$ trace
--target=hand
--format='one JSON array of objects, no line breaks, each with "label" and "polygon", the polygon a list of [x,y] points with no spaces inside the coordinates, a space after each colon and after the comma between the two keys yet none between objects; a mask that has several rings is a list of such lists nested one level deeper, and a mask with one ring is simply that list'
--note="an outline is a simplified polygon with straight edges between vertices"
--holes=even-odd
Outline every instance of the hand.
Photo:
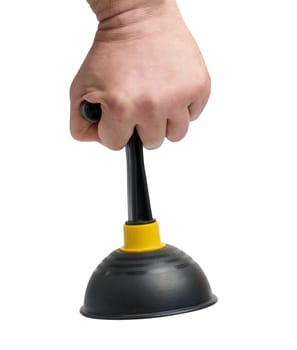
[{"label": "hand", "polygon": [[[208,72],[198,46],[182,20],[175,1],[170,0],[163,3],[157,8],[140,8],[121,13],[101,21],[98,28],[93,45],[75,78],[70,88],[71,108],[71,120],[70,127],[72,136],[76,139],[82,141],[98,141],[111,149],[118,150],[126,145],[136,127],[144,146],[149,149],[158,148],[166,137],[171,141],[179,141],[186,135],[190,121],[198,117],[206,104],[210,93],[210,80]],[[102,113],[101,122],[97,125],[93,125],[82,119],[79,113],[79,105],[84,100],[94,103],[101,103]]]}]

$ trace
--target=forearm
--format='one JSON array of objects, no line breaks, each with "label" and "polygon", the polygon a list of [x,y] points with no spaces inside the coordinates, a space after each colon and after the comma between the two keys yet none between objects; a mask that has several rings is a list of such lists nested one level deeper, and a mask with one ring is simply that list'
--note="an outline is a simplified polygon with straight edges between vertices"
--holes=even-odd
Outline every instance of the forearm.
[{"label": "forearm", "polygon": [[107,19],[111,18],[120,14],[140,9],[149,9],[153,10],[154,9],[160,8],[166,4],[171,3],[175,3],[175,0],[87,0],[92,9],[96,15],[99,21],[103,21]]}]

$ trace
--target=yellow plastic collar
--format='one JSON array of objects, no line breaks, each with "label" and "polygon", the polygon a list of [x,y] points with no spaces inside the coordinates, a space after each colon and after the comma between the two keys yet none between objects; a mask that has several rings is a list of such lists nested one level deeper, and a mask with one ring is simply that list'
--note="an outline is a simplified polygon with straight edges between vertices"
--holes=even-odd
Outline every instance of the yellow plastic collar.
[{"label": "yellow plastic collar", "polygon": [[159,227],[157,222],[147,224],[139,225],[132,225],[124,224],[124,246],[120,249],[125,252],[129,252],[133,253],[153,251],[161,249],[165,247],[165,244],[161,242],[160,238]]}]

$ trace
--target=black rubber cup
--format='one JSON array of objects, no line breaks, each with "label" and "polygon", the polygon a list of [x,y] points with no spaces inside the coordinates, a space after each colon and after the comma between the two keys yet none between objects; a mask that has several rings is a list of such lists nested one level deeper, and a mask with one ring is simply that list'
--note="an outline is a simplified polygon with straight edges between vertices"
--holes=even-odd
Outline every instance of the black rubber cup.
[{"label": "black rubber cup", "polygon": [[127,253],[117,249],[102,261],[91,277],[86,291],[84,303],[80,311],[84,316],[101,319],[135,319],[168,316],[202,309],[216,303],[217,297],[213,295],[207,278],[198,264],[182,251],[167,244],[166,247],[157,251],[142,253]]}]

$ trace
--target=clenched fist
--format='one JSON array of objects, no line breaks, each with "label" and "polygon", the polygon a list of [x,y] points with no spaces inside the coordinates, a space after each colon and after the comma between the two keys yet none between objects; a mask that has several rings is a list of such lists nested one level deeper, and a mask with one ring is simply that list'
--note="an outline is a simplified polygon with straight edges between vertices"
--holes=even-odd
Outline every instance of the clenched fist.
[{"label": "clenched fist", "polygon": [[[174,0],[133,0],[97,0],[89,2],[99,21],[99,25],[94,42],[82,65],[73,81],[70,89],[71,107],[71,119],[70,126],[72,137],[82,141],[99,141],[110,149],[117,150],[125,146],[136,127],[144,146],[148,149],[154,149],[161,145],[165,137],[172,141],[179,141],[185,136],[190,122],[198,117],[206,104],[210,93],[210,78],[199,48],[185,24]],[[79,111],[80,103],[85,100],[92,103],[101,103],[102,115],[100,124],[91,124],[81,118]]]}]

